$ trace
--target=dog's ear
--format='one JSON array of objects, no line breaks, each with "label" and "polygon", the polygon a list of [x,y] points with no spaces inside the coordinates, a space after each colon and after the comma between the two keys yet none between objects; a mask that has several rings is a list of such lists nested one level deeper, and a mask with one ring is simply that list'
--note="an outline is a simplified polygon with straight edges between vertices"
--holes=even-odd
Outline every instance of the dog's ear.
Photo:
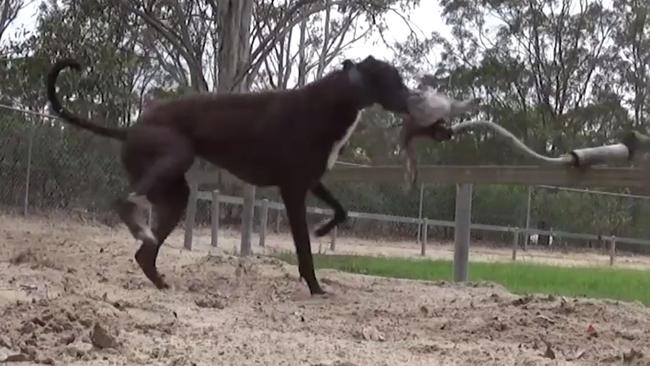
[{"label": "dog's ear", "polygon": [[346,59],[343,63],[343,70],[348,74],[350,79],[353,84],[356,84],[361,85],[363,82],[363,78],[359,69],[359,65],[348,59]]},{"label": "dog's ear", "polygon": [[380,63],[378,60],[371,55],[369,55],[356,65],[361,70],[371,70],[377,68]]},{"label": "dog's ear", "polygon": [[352,69],[355,65],[356,64],[352,61],[348,59],[345,59],[342,64],[343,68],[344,71],[348,71]]}]

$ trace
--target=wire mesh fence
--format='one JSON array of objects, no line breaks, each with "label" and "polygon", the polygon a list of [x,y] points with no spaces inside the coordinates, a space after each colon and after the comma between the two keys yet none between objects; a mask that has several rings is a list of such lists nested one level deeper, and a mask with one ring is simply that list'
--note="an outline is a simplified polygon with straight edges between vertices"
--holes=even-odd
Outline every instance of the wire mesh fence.
[{"label": "wire mesh fence", "polygon": [[[556,188],[549,192],[546,187],[534,187],[485,185],[476,187],[473,194],[472,215],[472,245],[492,247],[511,248],[514,230],[520,233],[518,243],[523,247],[525,237],[531,238],[528,242],[538,250],[562,250],[586,248],[606,249],[612,236],[619,237],[619,250],[645,253],[650,242],[641,221],[634,225],[632,217],[647,210],[647,197],[613,197],[608,195],[580,192],[562,192]],[[454,241],[455,185],[423,186],[420,192],[405,192],[396,186],[371,183],[348,183],[342,182],[330,188],[346,208],[360,214],[351,216],[338,230],[338,236],[375,241],[418,244],[423,236],[423,220],[428,220],[426,239],[429,245],[450,244]],[[289,233],[285,211],[272,210],[269,214],[271,231]],[[257,194],[260,199],[265,198],[272,202],[282,202],[272,190],[263,190]],[[331,217],[320,213],[311,213],[308,218],[312,227]],[[310,196],[308,206],[328,209],[326,205]],[[242,206],[226,204],[223,209],[241,209]],[[261,217],[261,206],[257,206],[255,213],[256,218]],[[614,205],[620,199],[634,204]],[[230,221],[231,227],[236,229],[240,222]],[[211,202],[204,201],[207,212]],[[207,216],[204,225],[210,225]],[[530,191],[532,200],[527,199]]]},{"label": "wire mesh fence", "polygon": [[[650,198],[636,195],[625,192],[606,192],[544,186],[531,187],[530,227],[554,232],[583,233],[593,234],[601,239],[587,239],[563,238],[561,234],[555,235],[551,238],[545,237],[539,237],[539,244],[547,246],[570,246],[576,248],[593,248],[602,249],[607,246],[606,238],[613,236],[621,238],[633,238],[643,240],[650,240],[650,231],[644,219],[650,212]],[[631,243],[623,241],[618,244],[619,250],[641,253],[649,253],[650,249],[649,245]]]},{"label": "wire mesh fence", "polygon": [[125,189],[125,180],[119,163],[117,146],[109,140],[100,138],[83,131],[64,125],[56,119],[29,115],[16,111],[3,109],[0,118],[0,184],[0,203],[5,206],[22,210],[24,214],[32,210],[49,210],[54,209],[83,210],[92,213],[100,213],[110,206],[113,198]]}]

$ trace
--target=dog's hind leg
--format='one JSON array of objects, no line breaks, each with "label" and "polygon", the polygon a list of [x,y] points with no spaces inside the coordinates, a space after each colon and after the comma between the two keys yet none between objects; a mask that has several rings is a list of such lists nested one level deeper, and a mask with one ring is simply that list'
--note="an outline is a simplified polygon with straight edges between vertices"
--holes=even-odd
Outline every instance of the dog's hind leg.
[{"label": "dog's hind leg", "polygon": [[138,217],[138,206],[136,203],[123,199],[119,199],[114,202],[113,206],[121,219],[135,239],[143,241],[155,242],[156,240],[151,229],[146,224],[142,222],[141,217]]},{"label": "dog's hind leg", "polygon": [[142,208],[147,208],[151,205],[147,195],[153,186],[159,183],[173,181],[188,170],[194,161],[194,151],[190,140],[171,129],[163,127],[155,127],[147,126],[135,131],[131,132],[124,148],[123,155],[123,161],[132,178],[133,190],[129,195],[127,200],[134,203]]},{"label": "dog's hind leg", "polygon": [[135,254],[136,261],[147,277],[157,288],[161,289],[168,288],[167,284],[159,273],[156,266],[156,262],[160,247],[179,222],[187,204],[189,193],[189,188],[183,175],[175,180],[165,182],[154,185],[151,189],[147,197],[152,203],[154,216],[153,233],[155,241],[144,240],[141,246]]},{"label": "dog's hind leg", "polygon": [[322,226],[315,230],[315,235],[318,237],[322,237],[328,233],[336,226],[346,221],[347,219],[347,212],[340,203],[324,185],[320,180],[316,185],[311,188],[312,194],[331,207],[334,211],[334,217]]},{"label": "dog's hind leg", "polygon": [[[122,160],[134,188],[133,193],[127,198],[117,202],[117,210],[121,218],[135,238],[142,241],[142,245],[136,254],[136,259],[146,276],[159,288],[167,287],[158,274],[155,264],[159,248],[176,224],[186,203],[189,190],[183,176],[194,161],[194,153],[190,142],[170,129],[157,127],[144,127],[131,133],[123,148]],[[153,230],[139,220],[136,215],[138,207],[147,206],[151,203],[158,222]]]},{"label": "dog's hind leg", "polygon": [[293,184],[280,187],[281,195],[285,204],[298,259],[298,265],[300,276],[307,282],[311,295],[321,294],[325,293],[320,286],[315,275],[310,239],[306,217],[306,201],[307,188],[302,188],[297,184]]}]

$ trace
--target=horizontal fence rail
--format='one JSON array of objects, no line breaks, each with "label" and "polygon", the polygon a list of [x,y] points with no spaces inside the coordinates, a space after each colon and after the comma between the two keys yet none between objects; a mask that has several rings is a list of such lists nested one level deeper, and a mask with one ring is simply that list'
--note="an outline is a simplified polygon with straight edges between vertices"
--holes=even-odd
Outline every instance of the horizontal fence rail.
[{"label": "horizontal fence rail", "polygon": [[[572,187],[608,186],[613,187],[644,187],[640,169],[634,168],[594,167],[583,169],[559,166],[457,166],[420,165],[418,168],[419,182],[425,184],[510,184],[533,185],[554,185]],[[404,182],[404,167],[391,165],[366,167],[346,166],[336,167],[322,179],[328,182],[340,181],[351,182],[400,183]]]},{"label": "horizontal fence rail", "polygon": [[[644,187],[641,170],[636,168],[620,167],[604,167],[598,166],[586,168],[578,168],[558,166],[542,166],[534,165],[510,166],[484,165],[480,166],[466,165],[418,165],[419,184],[457,184],[461,183],[476,184],[508,184],[531,185],[550,185],[568,187]],[[404,183],[404,168],[398,165],[364,166],[346,164],[339,164],[322,178],[324,182],[358,182],[391,183],[400,184]],[[216,170],[207,170],[188,173],[187,179],[198,184],[218,182],[218,174]],[[229,180],[233,179],[230,173],[222,171],[222,178]]]},{"label": "horizontal fence rail", "polygon": [[[595,240],[610,241],[614,239],[618,243],[638,245],[650,245],[650,240],[636,238],[622,237],[615,237],[607,235],[602,235],[543,230],[531,228],[525,228],[510,226],[503,226],[484,224],[476,224],[472,223],[469,227],[473,230],[479,230],[510,233],[517,233],[525,235],[547,235],[562,239]],[[416,217],[409,217],[350,211],[347,217],[395,223],[415,224],[416,225],[425,223],[429,226],[448,227],[455,227],[455,222],[453,221],[430,219],[420,219]],[[219,203],[223,203],[235,205],[243,205],[243,197],[224,195],[217,195]],[[332,209],[324,209],[316,207],[307,207],[307,212],[312,214],[327,215],[333,215]],[[212,192],[200,191],[197,194],[197,199],[205,201],[213,201],[213,196]],[[267,201],[267,205],[268,209],[281,210],[286,210],[283,203],[271,201]],[[254,205],[257,207],[262,207],[265,200],[255,200]]]}]

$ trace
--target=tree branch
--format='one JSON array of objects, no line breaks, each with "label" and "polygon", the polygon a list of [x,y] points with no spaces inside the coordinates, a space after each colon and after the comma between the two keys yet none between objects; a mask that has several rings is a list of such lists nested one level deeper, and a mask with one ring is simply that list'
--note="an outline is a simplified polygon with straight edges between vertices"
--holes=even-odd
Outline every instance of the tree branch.
[{"label": "tree branch", "polygon": [[163,23],[145,11],[142,11],[131,5],[130,0],[119,0],[122,4],[122,5],[145,21],[148,25],[155,29],[162,37],[172,44],[178,53],[180,53],[188,64],[193,81],[194,86],[199,91],[207,91],[208,89],[201,67],[201,62],[196,60],[194,56],[189,52],[192,48],[191,44],[186,44],[180,36]]},{"label": "tree branch", "polygon": [[[253,70],[258,69],[262,62],[263,58],[269,54],[278,38],[283,37],[289,30],[297,25],[303,20],[318,12],[325,10],[327,6],[320,4],[307,9],[308,5],[315,3],[317,0],[300,0],[293,5],[278,22],[271,33],[265,38],[251,54],[249,66],[240,71],[236,78],[235,86],[238,83],[248,74]],[[349,5],[351,1],[340,0],[330,2],[330,6],[347,4]]]}]

